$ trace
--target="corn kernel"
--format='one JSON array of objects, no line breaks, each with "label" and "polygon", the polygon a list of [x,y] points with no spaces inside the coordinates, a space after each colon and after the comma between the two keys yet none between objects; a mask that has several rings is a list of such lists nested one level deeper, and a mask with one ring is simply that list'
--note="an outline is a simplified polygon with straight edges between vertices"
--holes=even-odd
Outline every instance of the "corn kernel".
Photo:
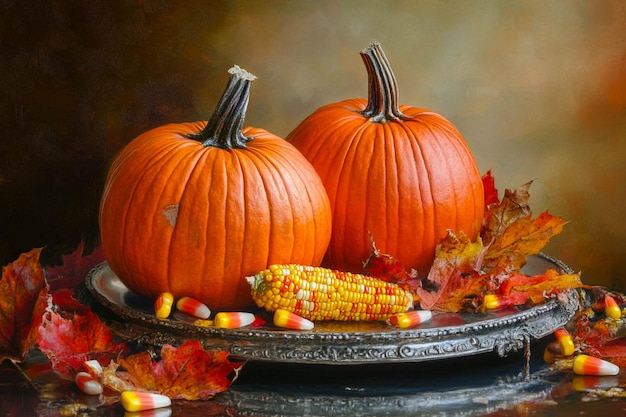
[{"label": "corn kernel", "polygon": [[171,401],[169,397],[163,395],[145,392],[133,391],[123,391],[120,398],[123,408],[127,411],[132,412],[155,409],[169,406],[171,405]]},{"label": "corn kernel", "polygon": [[613,297],[607,294],[605,297],[605,313],[607,317],[614,319],[620,319],[622,315],[621,309]]},{"label": "corn kernel", "polygon": [[164,292],[158,296],[154,304],[155,312],[156,317],[160,319],[164,319],[168,318],[171,313],[173,307],[174,299],[173,295],[168,292]]},{"label": "corn kernel", "polygon": [[582,354],[576,357],[574,361],[573,368],[574,372],[578,375],[610,376],[619,374],[620,368],[616,365],[607,361],[594,357]]},{"label": "corn kernel", "polygon": [[255,319],[254,314],[245,312],[220,312],[216,314],[213,322],[214,326],[220,328],[237,328],[244,327],[253,323]]},{"label": "corn kernel", "polygon": [[186,296],[179,299],[176,304],[176,308],[180,311],[198,318],[203,319],[208,319],[211,313],[210,309],[203,303],[198,300],[191,297]]}]

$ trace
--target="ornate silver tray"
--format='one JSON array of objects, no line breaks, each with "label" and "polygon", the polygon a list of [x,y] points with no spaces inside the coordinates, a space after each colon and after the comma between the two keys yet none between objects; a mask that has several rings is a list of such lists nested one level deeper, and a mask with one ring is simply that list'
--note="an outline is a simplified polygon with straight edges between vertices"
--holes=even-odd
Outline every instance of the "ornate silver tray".
[{"label": "ornate silver tray", "polygon": [[[579,307],[578,294],[573,290],[560,300],[554,299],[530,308],[511,308],[484,314],[456,313],[433,314],[433,319],[413,329],[398,329],[381,322],[317,322],[312,331],[298,331],[279,329],[271,324],[271,318],[261,311],[253,312],[268,320],[266,324],[238,329],[223,329],[195,326],[191,320],[177,319],[160,320],[154,315],[152,303],[129,290],[104,261],[89,272],[86,281],[86,287],[95,304],[96,309],[109,323],[116,333],[139,343],[158,346],[167,343],[176,344],[189,339],[200,340],[206,349],[222,349],[230,352],[231,356],[245,360],[299,363],[345,365],[375,363],[420,362],[469,356],[493,352],[502,357],[527,347],[531,341],[545,337],[571,320]],[[530,257],[523,273],[538,274],[551,268],[572,274],[571,268],[556,259],[543,254]]]}]

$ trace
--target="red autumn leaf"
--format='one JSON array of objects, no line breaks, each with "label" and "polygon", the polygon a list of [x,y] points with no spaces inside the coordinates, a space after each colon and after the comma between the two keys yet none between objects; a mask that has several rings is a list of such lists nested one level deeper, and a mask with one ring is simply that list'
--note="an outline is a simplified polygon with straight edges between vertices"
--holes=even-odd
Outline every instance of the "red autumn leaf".
[{"label": "red autumn leaf", "polygon": [[550,269],[541,274],[533,276],[528,276],[521,274],[515,274],[503,281],[500,286],[500,291],[506,295],[513,291],[527,293],[533,303],[537,304],[545,300],[545,297],[555,295],[557,292],[575,288],[581,288],[583,285],[580,279],[580,274],[561,274],[554,269]]},{"label": "red autumn leaf", "polygon": [[60,265],[48,266],[44,269],[46,279],[50,287],[50,292],[53,293],[65,289],[74,290],[82,284],[86,276],[91,269],[98,264],[104,261],[104,254],[100,245],[90,253],[85,255],[85,243],[81,241],[77,248],[71,254],[62,255],[62,261]]},{"label": "red autumn leaf", "polygon": [[489,170],[483,175],[482,179],[484,191],[485,201],[485,208],[487,209],[493,204],[497,204],[500,202],[498,194],[498,191],[495,186],[495,181],[491,173],[491,170]]},{"label": "red autumn leaf", "polygon": [[599,346],[595,346],[595,354],[603,359],[613,363],[620,367],[626,367],[626,337],[622,336],[611,340]]},{"label": "red autumn leaf", "polygon": [[371,251],[369,258],[364,262],[364,271],[369,275],[387,282],[396,283],[408,291],[414,294],[416,289],[421,285],[421,280],[418,279],[416,271],[412,269],[409,274],[401,263],[391,255],[381,253],[376,246],[373,238],[370,233]]},{"label": "red autumn leaf", "polygon": [[95,359],[102,363],[106,363],[128,349],[124,343],[115,341],[111,330],[88,308],[84,314],[74,314],[68,319],[55,312],[50,312],[40,329],[38,345],[50,360],[53,370],[62,377],[66,379],[73,379],[77,371],[83,370],[83,361]]},{"label": "red autumn leaf", "polygon": [[177,348],[170,345],[163,346],[159,361],[155,362],[149,352],[142,352],[120,360],[120,364],[126,369],[128,377],[124,379],[126,383],[126,387],[163,394],[173,399],[200,400],[210,399],[216,394],[227,389],[236,377],[245,362],[230,362],[227,351],[205,351],[199,341],[189,341]]},{"label": "red autumn leaf", "polygon": [[20,361],[27,352],[35,346],[38,336],[38,331],[44,315],[50,304],[50,298],[43,272],[39,262],[41,249],[34,249],[29,252],[21,255],[18,259],[3,268],[0,283],[0,361],[6,357],[10,358],[15,361]]}]

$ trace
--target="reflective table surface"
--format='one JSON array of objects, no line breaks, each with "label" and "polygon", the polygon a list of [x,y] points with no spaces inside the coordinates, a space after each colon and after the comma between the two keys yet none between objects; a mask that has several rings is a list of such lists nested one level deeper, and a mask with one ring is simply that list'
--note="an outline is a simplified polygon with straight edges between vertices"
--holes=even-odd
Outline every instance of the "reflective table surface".
[{"label": "reflective table surface", "polygon": [[[153,413],[139,413],[140,416],[380,416],[457,416],[598,415],[611,416],[622,415],[626,410],[626,402],[622,396],[626,381],[624,373],[614,377],[580,377],[569,372],[552,369],[542,361],[542,352],[549,338],[535,342],[530,350],[503,358],[492,354],[447,361],[411,364],[371,364],[355,366],[335,366],[249,362],[229,389],[208,401],[174,401],[171,406]],[[118,402],[102,405],[101,399],[83,394],[69,381],[62,381],[53,372],[39,372],[36,379],[29,381],[9,361],[0,365],[0,416],[130,416],[139,414],[126,413]],[[29,368],[46,367],[46,363],[32,363],[25,367],[29,375]]]}]

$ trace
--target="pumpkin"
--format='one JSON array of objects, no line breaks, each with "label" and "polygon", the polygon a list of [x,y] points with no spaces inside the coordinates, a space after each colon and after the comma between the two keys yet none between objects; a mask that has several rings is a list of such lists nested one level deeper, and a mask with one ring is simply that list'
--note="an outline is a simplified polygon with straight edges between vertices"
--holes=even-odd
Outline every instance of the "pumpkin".
[{"label": "pumpkin", "polygon": [[129,289],[138,294],[153,299],[163,292],[171,292],[174,297],[191,296],[206,304],[214,311],[243,309],[254,305],[246,278],[271,264],[294,263],[318,265],[324,256],[331,235],[331,214],[329,201],[320,178],[312,166],[291,144],[263,129],[243,126],[253,75],[236,66],[231,68],[229,82],[212,118],[207,122],[175,123],[154,128],[133,139],[123,148],[110,167],[101,200],[99,217],[102,247],[111,269]]},{"label": "pumpkin", "polygon": [[379,43],[373,43],[360,52],[367,69],[369,84],[368,99],[350,99],[326,105],[316,110],[299,124],[287,137],[315,167],[325,186],[332,206],[333,228],[330,244],[323,264],[331,268],[357,272],[362,270],[372,248],[371,237],[381,251],[392,255],[406,268],[414,268],[418,273],[426,274],[433,262],[436,246],[449,230],[458,233],[463,232],[473,239],[480,229],[484,213],[484,191],[480,173],[470,149],[458,129],[443,116],[432,111],[405,105],[398,107],[398,91],[395,76]]}]

